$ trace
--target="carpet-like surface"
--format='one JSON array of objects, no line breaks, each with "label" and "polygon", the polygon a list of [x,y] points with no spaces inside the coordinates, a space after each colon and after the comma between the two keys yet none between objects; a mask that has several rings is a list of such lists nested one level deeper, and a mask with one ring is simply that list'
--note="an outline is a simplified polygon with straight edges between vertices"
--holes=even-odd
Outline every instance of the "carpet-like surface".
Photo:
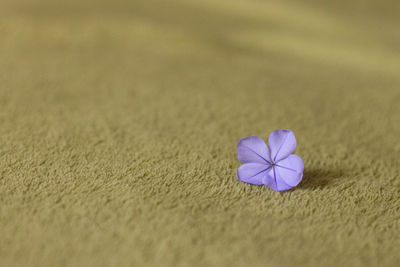
[{"label": "carpet-like surface", "polygon": [[[399,266],[400,197],[399,157],[400,151],[400,38],[399,1],[357,1],[194,1],[24,1],[2,0],[0,8],[0,266],[272,266]],[[251,135],[266,138],[273,129],[293,129],[299,143],[295,153],[304,159],[305,175],[299,186],[287,192],[277,193],[265,187],[241,183],[236,178],[236,170],[240,163],[236,158],[236,144],[240,138]]]}]

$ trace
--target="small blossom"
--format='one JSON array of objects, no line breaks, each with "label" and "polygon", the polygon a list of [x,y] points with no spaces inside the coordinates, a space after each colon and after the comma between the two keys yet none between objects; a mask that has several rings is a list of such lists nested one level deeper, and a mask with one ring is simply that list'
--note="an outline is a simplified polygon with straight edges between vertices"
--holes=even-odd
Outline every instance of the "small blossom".
[{"label": "small blossom", "polygon": [[304,165],[302,160],[299,156],[292,154],[296,147],[296,140],[292,130],[274,130],[269,137],[269,148],[261,137],[253,136],[247,137],[240,140],[237,146],[237,155],[239,160],[245,164],[241,165],[237,171],[237,177],[239,181],[257,185],[265,185],[276,191],[284,191],[296,186],[299,184],[303,176]]}]

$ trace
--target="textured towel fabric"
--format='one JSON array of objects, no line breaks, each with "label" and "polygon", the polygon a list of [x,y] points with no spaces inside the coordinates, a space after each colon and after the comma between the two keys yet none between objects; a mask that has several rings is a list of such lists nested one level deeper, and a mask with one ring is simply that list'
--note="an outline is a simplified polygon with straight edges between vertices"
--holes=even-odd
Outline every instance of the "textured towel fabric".
[{"label": "textured towel fabric", "polygon": [[[400,259],[399,217],[400,195],[399,159],[400,149],[400,70],[399,1],[266,1],[191,0],[149,1],[99,1],[1,0],[0,5],[0,266],[75,266],[223,266],[398,266]],[[236,170],[240,163],[236,157],[236,144],[242,137],[254,135],[264,138],[274,129],[292,129],[299,143],[296,152],[304,161],[305,169],[303,180],[298,187],[282,194],[264,187],[246,184],[236,180]]]}]

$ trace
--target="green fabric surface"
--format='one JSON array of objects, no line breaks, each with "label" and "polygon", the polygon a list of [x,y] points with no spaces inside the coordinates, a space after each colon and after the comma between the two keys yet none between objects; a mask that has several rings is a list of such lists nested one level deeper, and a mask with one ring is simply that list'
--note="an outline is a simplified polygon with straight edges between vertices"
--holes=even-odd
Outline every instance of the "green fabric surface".
[{"label": "green fabric surface", "polygon": [[[19,266],[97,266],[272,266],[400,266],[400,141],[400,1],[213,1],[209,0],[137,1],[99,1],[1,0],[0,5],[0,266],[10,267]],[[236,170],[240,163],[236,157],[236,145],[240,138],[256,134],[264,139],[275,129],[292,129],[297,139],[296,154],[303,158],[305,166],[303,181],[291,191],[277,193],[264,186],[246,184],[236,180]]]}]

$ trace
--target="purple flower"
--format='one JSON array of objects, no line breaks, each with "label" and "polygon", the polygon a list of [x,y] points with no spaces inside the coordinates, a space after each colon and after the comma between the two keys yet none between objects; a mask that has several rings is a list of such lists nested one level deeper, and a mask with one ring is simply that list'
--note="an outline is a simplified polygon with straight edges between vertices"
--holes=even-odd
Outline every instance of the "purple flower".
[{"label": "purple flower", "polygon": [[276,191],[282,191],[287,190],[298,185],[302,179],[304,166],[302,160],[299,156],[292,154],[296,147],[296,140],[292,130],[274,130],[269,137],[269,148],[261,138],[256,136],[252,136],[241,139],[237,146],[237,155],[239,160],[245,164],[241,165],[237,171],[237,177],[239,181],[258,185],[265,185]]}]

